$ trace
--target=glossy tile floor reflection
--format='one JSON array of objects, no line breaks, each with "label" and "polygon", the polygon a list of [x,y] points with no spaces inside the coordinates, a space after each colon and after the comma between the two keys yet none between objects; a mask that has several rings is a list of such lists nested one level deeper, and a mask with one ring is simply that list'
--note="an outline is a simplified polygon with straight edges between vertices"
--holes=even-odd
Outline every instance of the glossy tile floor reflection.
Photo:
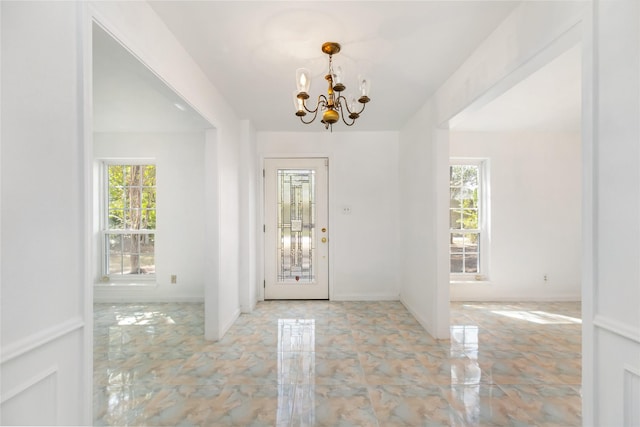
[{"label": "glossy tile floor reflection", "polygon": [[451,303],[451,341],[438,341],[431,338],[399,302],[342,302],[275,301],[259,303],[252,314],[242,315],[220,342],[213,343],[203,340],[203,304],[95,304],[95,372],[94,415],[96,425],[305,426],[580,426],[581,332],[579,303]]}]

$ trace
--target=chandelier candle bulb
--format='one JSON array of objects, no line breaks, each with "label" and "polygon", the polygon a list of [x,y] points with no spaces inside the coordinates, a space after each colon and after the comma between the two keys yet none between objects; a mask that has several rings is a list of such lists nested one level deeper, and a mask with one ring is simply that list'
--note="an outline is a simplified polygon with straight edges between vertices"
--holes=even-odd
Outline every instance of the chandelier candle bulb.
[{"label": "chandelier candle bulb", "polygon": [[[341,51],[340,43],[327,42],[322,45],[321,51],[329,56],[329,70],[325,77],[328,83],[327,92],[318,96],[315,108],[311,109],[307,106],[306,101],[309,97],[310,71],[300,67],[296,72],[297,93],[294,93],[294,105],[296,110],[295,114],[305,124],[310,124],[317,118],[318,112],[322,112],[321,123],[325,124],[325,129],[332,129],[332,125],[341,119],[348,126],[352,126],[364,111],[365,105],[370,101],[369,97],[370,81],[360,76],[358,78],[358,86],[359,98],[351,97],[347,98],[341,94],[346,88],[342,82],[343,78],[342,68],[338,66],[333,66],[333,56]],[[303,118],[310,112],[312,116],[308,121]],[[357,106],[356,102],[363,105]]]},{"label": "chandelier candle bulb", "polygon": [[342,68],[339,66],[334,69],[333,74],[333,82],[334,84],[333,89],[338,92],[345,90],[345,86],[342,82]]},{"label": "chandelier candle bulb", "polygon": [[359,87],[361,95],[359,102],[364,104],[365,103],[369,101],[370,84],[370,80],[360,75],[358,79],[359,83]]},{"label": "chandelier candle bulb", "polygon": [[357,119],[360,115],[356,112],[357,106],[357,102],[356,97],[352,96],[348,98],[347,109],[349,113],[349,117],[353,120]]},{"label": "chandelier candle bulb", "polygon": [[294,90],[293,95],[294,108],[296,109],[296,115],[300,117],[306,115],[306,113],[304,110],[304,103],[303,99],[298,96],[298,92]]},{"label": "chandelier candle bulb", "polygon": [[298,93],[308,93],[310,85],[310,73],[308,69],[303,68],[299,68],[296,72],[296,79],[297,83]]},{"label": "chandelier candle bulb", "polygon": [[356,98],[352,95],[348,97],[348,100],[347,107],[350,112],[352,112],[356,111],[357,106],[357,102]]}]

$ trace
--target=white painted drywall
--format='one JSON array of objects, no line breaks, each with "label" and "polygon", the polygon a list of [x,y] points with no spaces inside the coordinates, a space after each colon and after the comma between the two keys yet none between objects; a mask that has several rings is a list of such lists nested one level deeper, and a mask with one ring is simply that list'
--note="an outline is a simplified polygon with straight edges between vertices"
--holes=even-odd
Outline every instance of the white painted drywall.
[{"label": "white painted drywall", "polygon": [[399,177],[399,195],[402,202],[402,217],[400,223],[400,241],[401,301],[412,313],[431,335],[440,338],[448,338],[449,332],[448,287],[439,286],[445,278],[448,261],[442,257],[447,253],[444,217],[448,214],[443,197],[448,195],[439,191],[442,179],[448,179],[445,163],[448,156],[448,143],[435,128],[433,104],[428,104],[412,118],[400,134]]},{"label": "white painted drywall", "polygon": [[[400,216],[405,214],[403,204],[398,195],[398,134],[394,132],[290,132],[286,133],[257,132],[258,154],[263,157],[329,157],[329,226],[330,258],[330,299],[335,300],[399,299],[398,224]],[[351,208],[349,214],[342,213],[345,207]]]},{"label": "white painted drywall", "polygon": [[580,300],[581,282],[581,143],[580,133],[517,132],[452,132],[450,134],[450,156],[488,159],[490,202],[490,252],[488,278],[486,282],[451,283],[451,300],[514,300]]},{"label": "white painted drywall", "polygon": [[[257,271],[257,240],[258,233],[257,216],[258,190],[260,182],[258,178],[259,174],[256,133],[250,122],[246,120],[242,122],[242,134],[240,152],[240,204],[239,208],[240,222],[240,270],[239,274],[240,294],[240,304],[242,312],[251,312],[257,301],[258,280]],[[260,229],[260,237],[262,234]]]},{"label": "white painted drywall", "polygon": [[477,107],[486,104],[569,48],[579,43],[582,36],[580,24],[588,10],[589,1],[525,1],[515,8],[513,12],[491,33],[438,90],[434,96],[436,105],[437,124],[444,123],[473,104]]},{"label": "white painted drywall", "polygon": [[[102,159],[131,159],[139,158],[154,159],[157,170],[157,220],[155,253],[156,269],[155,286],[118,285],[117,281],[106,284],[101,282],[100,265],[95,266],[96,287],[94,291],[95,301],[122,301],[127,302],[150,301],[202,301],[204,297],[204,194],[204,157],[205,137],[204,132],[180,133],[94,133],[94,156],[97,163]],[[171,284],[170,277],[177,274],[177,284]],[[99,189],[96,187],[95,196],[99,198]],[[100,242],[100,235],[95,235],[96,240]]]},{"label": "white painted drywall", "polygon": [[[215,165],[209,165],[205,167],[215,167],[218,172],[218,225],[219,229],[218,256],[219,260],[218,305],[220,322],[219,329],[219,337],[223,336],[240,314],[240,284],[239,280],[240,268],[240,232],[241,228],[240,213],[240,162],[239,151],[241,143],[240,136],[235,140],[230,140],[221,135],[216,141],[217,148]],[[207,190],[206,197],[212,197]]]},{"label": "white painted drywall", "polygon": [[75,2],[2,2],[0,23],[2,44],[1,81],[2,93],[0,109],[1,131],[1,282],[0,322],[1,326],[0,409],[2,425],[28,425],[36,422],[45,425],[83,425],[89,422],[85,408],[90,406],[92,392],[85,380],[89,370],[84,328],[91,330],[92,320],[84,318],[83,297],[85,291],[84,248],[85,228],[82,150],[81,57],[77,54],[81,38],[78,31],[79,9]]},{"label": "white painted drywall", "polygon": [[240,228],[239,211],[240,186],[239,165],[239,151],[241,143],[241,122],[217,89],[208,79],[193,59],[146,2],[90,2],[89,14],[111,33],[199,113],[214,126],[214,130],[207,131],[205,154],[205,211],[207,226],[205,233],[206,242],[204,283],[205,289],[205,336],[210,339],[219,339],[235,320],[240,313],[239,286],[239,232]]},{"label": "white painted drywall", "polygon": [[583,378],[587,386],[583,401],[585,425],[640,425],[640,413],[637,409],[640,398],[640,251],[638,244],[640,237],[640,129],[637,124],[640,113],[640,3],[634,0],[607,1],[595,0],[593,10],[593,29],[589,43],[593,43],[593,55],[588,56],[592,63],[586,62],[592,72],[585,81],[595,83],[588,87],[586,101],[594,103],[584,130],[588,137],[585,141],[587,180],[585,200],[589,215],[585,216],[585,261],[584,270],[585,282],[583,306]]},{"label": "white painted drywall", "polygon": [[[515,9],[436,92],[423,108],[412,117],[401,131],[400,144],[400,164],[402,192],[411,187],[416,190],[405,194],[422,198],[408,201],[410,208],[424,213],[420,218],[424,244],[437,248],[430,254],[431,248],[415,244],[402,246],[400,255],[404,260],[413,259],[402,270],[409,280],[403,279],[401,286],[402,299],[430,333],[442,338],[448,337],[448,314],[449,291],[448,261],[443,255],[447,253],[448,239],[441,229],[449,227],[443,216],[447,208],[448,180],[443,177],[448,164],[448,121],[469,107],[478,108],[490,101],[579,41],[581,36],[580,24],[587,10],[587,2],[524,2]],[[403,236],[411,236],[411,229],[401,231]],[[431,173],[424,171],[424,167],[431,168]],[[425,148],[421,144],[432,145]]]}]

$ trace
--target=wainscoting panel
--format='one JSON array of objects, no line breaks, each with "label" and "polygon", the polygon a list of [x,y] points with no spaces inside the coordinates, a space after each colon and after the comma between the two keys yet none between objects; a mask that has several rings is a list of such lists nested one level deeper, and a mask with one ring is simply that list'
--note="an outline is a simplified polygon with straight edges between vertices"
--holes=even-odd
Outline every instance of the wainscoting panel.
[{"label": "wainscoting panel", "polygon": [[16,343],[8,344],[0,366],[1,386],[0,393],[0,425],[76,425],[83,417],[85,397],[81,391],[86,369],[85,364],[83,340],[84,324],[76,318],[49,327],[47,331],[56,333],[50,336],[42,333],[35,334]]},{"label": "wainscoting panel", "polygon": [[630,328],[609,330],[600,326],[596,326],[595,340],[597,344],[595,358],[595,379],[594,396],[598,404],[595,414],[594,425],[603,426],[621,426],[640,427],[640,368],[640,342],[629,338],[634,334],[621,334],[625,331],[629,332]]},{"label": "wainscoting panel", "polygon": [[640,427],[640,374],[637,368],[627,367],[624,372],[624,426]]},{"label": "wainscoting panel", "polygon": [[[57,367],[53,367],[41,373],[2,396],[2,425],[51,425],[56,424],[57,418]],[[33,402],[39,402],[38,407],[33,408]]]}]

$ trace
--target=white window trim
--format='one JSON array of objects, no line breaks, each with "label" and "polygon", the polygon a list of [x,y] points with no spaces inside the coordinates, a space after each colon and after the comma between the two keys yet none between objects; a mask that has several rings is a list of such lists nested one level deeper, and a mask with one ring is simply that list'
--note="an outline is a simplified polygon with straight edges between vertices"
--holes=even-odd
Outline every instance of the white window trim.
[{"label": "white window trim", "polygon": [[[107,167],[110,165],[156,165],[157,172],[157,163],[155,158],[103,158],[98,160],[99,164],[99,201],[98,205],[99,213],[99,229],[98,242],[100,257],[98,268],[100,276],[95,286],[104,286],[108,287],[119,286],[130,287],[141,286],[145,287],[158,285],[156,282],[157,278],[156,273],[148,274],[141,274],[125,276],[119,275],[110,275],[105,273],[105,267],[107,259],[105,240],[105,234],[115,234],[109,232],[107,227],[108,221],[108,216],[107,209],[108,205],[107,174]],[[134,230],[142,234],[155,234],[157,240],[157,229],[153,230]],[[112,230],[119,234],[126,234],[133,230]],[[156,176],[156,197],[157,195],[157,174]]]},{"label": "white window trim", "polygon": [[450,166],[457,165],[473,165],[479,167],[479,180],[480,226],[479,230],[481,238],[480,239],[479,256],[480,260],[479,269],[479,273],[450,273],[450,284],[475,282],[480,283],[490,283],[490,259],[491,237],[490,227],[491,223],[491,207],[490,202],[491,198],[490,194],[491,190],[490,181],[490,162],[488,158],[454,157],[450,159]]}]

